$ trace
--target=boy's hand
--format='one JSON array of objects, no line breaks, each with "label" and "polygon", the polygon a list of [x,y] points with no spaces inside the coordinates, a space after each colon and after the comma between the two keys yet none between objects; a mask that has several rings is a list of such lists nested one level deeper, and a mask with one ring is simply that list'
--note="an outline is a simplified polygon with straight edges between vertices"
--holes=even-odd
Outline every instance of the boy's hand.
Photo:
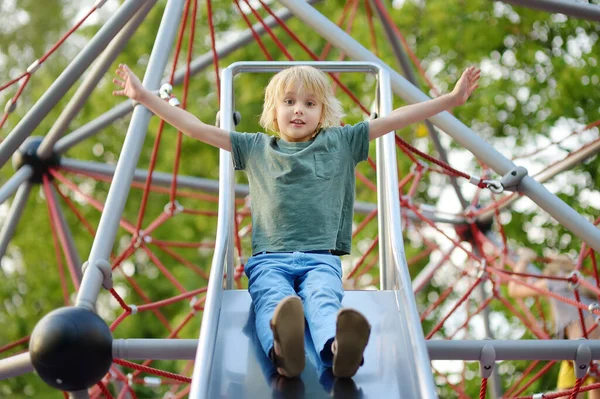
[{"label": "boy's hand", "polygon": [[455,99],[457,106],[465,103],[472,93],[478,86],[480,75],[481,70],[473,66],[466,69],[458,81],[452,93]]},{"label": "boy's hand", "polygon": [[141,97],[145,90],[141,82],[137,76],[131,71],[127,65],[123,64],[119,64],[119,65],[115,72],[121,79],[113,78],[113,82],[124,89],[118,90],[113,91],[112,95],[119,95],[126,96],[132,99],[132,100],[139,101]]}]

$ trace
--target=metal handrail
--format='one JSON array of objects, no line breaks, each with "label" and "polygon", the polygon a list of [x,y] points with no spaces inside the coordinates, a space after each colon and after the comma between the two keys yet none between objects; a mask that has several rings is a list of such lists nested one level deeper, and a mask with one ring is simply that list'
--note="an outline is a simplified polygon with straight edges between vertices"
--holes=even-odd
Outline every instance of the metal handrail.
[{"label": "metal handrail", "polygon": [[[404,248],[402,232],[402,221],[399,200],[395,137],[394,131],[377,139],[378,193],[379,210],[378,214],[382,228],[379,232],[380,242],[380,259],[386,259],[386,276],[382,276],[382,288],[390,288],[394,290],[398,307],[404,320],[405,326],[413,355],[414,369],[408,372],[415,372],[413,391],[418,398],[427,399],[437,398],[430,361],[412,287],[411,278],[408,269]],[[388,70],[382,67],[379,71],[379,114],[383,116],[391,113],[393,108],[390,78]]]}]

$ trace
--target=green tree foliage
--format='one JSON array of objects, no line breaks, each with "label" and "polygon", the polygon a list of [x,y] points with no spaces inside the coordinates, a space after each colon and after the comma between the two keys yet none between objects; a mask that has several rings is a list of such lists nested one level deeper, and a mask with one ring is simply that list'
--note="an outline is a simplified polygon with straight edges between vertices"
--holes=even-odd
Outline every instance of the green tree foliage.
[{"label": "green tree foliage", "polygon": [[[469,102],[452,113],[509,158],[525,155],[516,161],[535,173],[598,137],[597,128],[579,134],[550,150],[531,157],[526,154],[600,119],[598,23],[482,0],[404,0],[385,3],[428,78],[441,93],[451,89],[465,67],[475,64],[482,68],[481,86]],[[2,266],[0,289],[0,347],[28,335],[42,315],[65,304],[43,190],[35,186]],[[40,1],[0,2],[0,84],[17,75],[52,46],[93,3],[64,0]],[[546,247],[576,254],[582,242],[528,201],[520,200],[511,211],[502,212],[502,222],[511,246],[528,245],[541,253]],[[97,18],[84,25],[36,73],[0,135],[3,139],[119,5],[110,0]],[[597,217],[599,165],[596,157],[553,179],[547,186],[563,200],[591,220]],[[65,157],[116,165],[128,126],[128,116],[96,136],[68,150]],[[127,63],[140,75],[144,73],[166,1],[159,1],[115,63]],[[264,87],[269,75],[241,75],[235,80],[236,106],[243,116],[238,131],[257,131]],[[148,255],[139,250],[123,267],[152,301],[176,296],[180,291],[158,272]],[[216,217],[185,215],[172,219],[153,233],[153,239],[197,242],[214,240]],[[218,96],[214,69],[208,68],[191,79],[188,109],[203,121],[214,122],[218,108]],[[184,137],[179,172],[184,175],[218,179],[218,150]],[[365,3],[361,0],[350,34],[388,64],[400,70],[380,22],[373,18],[377,40],[372,42]],[[456,214],[460,210],[444,176],[428,172],[417,188],[416,200]],[[111,72],[107,74],[70,127],[71,132],[123,101],[112,96]],[[167,337],[169,332],[152,311],[128,318],[115,330],[115,337]],[[231,1],[212,2],[217,41],[230,40],[247,27]],[[32,374],[0,382],[0,397],[29,398],[58,397]],[[490,306],[495,336],[515,339],[533,337],[502,304],[494,300]],[[458,268],[444,267],[416,297],[421,312],[438,299],[458,274]],[[376,84],[372,78],[356,74],[344,74],[340,78],[368,110],[372,106]],[[160,251],[154,253],[188,291],[206,285],[206,280]],[[441,131],[452,165],[478,176],[483,171],[473,157]],[[156,162],[156,171],[172,172],[176,156],[176,131],[167,125]],[[60,201],[83,261],[89,253],[93,239],[78,217]],[[199,2],[193,53],[195,57],[211,51],[206,3]],[[298,19],[291,19],[287,25],[318,55],[329,43]],[[267,60],[255,41],[219,61],[220,68],[241,60]],[[419,124],[398,132],[403,138],[432,155],[436,151]],[[83,191],[104,202],[110,183],[69,175]],[[94,229],[98,226],[100,213],[64,186],[59,185]],[[429,332],[462,294],[459,288],[423,322],[423,330]],[[149,166],[159,121],[152,119],[138,165],[145,170]],[[272,29],[295,60],[312,59],[281,27]],[[129,284],[121,271],[116,271],[114,283],[128,303],[142,304],[144,300]],[[499,367],[505,389],[515,381],[529,362],[507,362]],[[176,327],[190,311],[187,300],[161,309],[162,315]],[[48,131],[76,89],[72,88],[32,134],[42,136]],[[177,252],[206,272],[209,268],[212,251],[185,249]],[[330,0],[317,3],[316,8],[334,22],[342,16],[346,1]],[[409,260],[425,250],[411,223],[406,224],[406,254]],[[159,216],[169,199],[168,194],[150,196],[144,226]],[[126,220],[136,223],[143,192],[132,187],[124,213]],[[480,387],[477,364],[465,365],[466,395],[475,398]],[[119,306],[106,294],[100,296],[99,312],[110,323],[122,312]],[[356,123],[366,116],[338,87],[347,115],[345,123]],[[355,241],[355,254],[359,255],[377,233],[377,223],[372,221]],[[530,387],[530,392],[554,389],[556,368]],[[180,202],[187,208],[216,211],[216,203],[181,197]],[[274,60],[288,60],[271,37],[263,35],[263,43]],[[376,203],[376,194],[367,185],[358,184],[357,200]],[[433,338],[449,336],[468,314],[463,311],[449,324]],[[408,174],[413,163],[408,157],[398,154],[400,178]],[[113,250],[116,256],[130,240],[130,235],[120,230]],[[433,258],[425,257],[411,265],[410,274],[415,277]],[[195,339],[199,322],[191,322],[178,336]],[[441,398],[457,397],[441,377],[438,385]],[[471,325],[459,337],[482,337],[481,328]],[[177,69],[184,67],[189,36],[186,32]],[[181,372],[182,362],[161,362],[155,366]],[[365,162],[358,170],[373,182],[375,171]],[[10,165],[0,169],[0,183],[14,174]],[[419,73],[418,86],[431,96],[434,92]],[[2,105],[15,93],[15,86],[0,93]],[[157,397],[157,392],[143,387],[137,397]],[[467,200],[473,196],[475,190],[459,180]],[[337,60],[344,54],[333,48],[326,59]],[[3,358],[19,352],[24,346],[2,353]],[[474,298],[466,304],[472,312],[479,304]],[[70,280],[66,284],[73,304],[74,288]],[[6,204],[0,207],[0,224],[8,210]],[[461,377],[460,372],[450,371],[451,382]],[[488,194],[483,192],[482,205],[491,202]],[[175,93],[181,100],[183,91],[180,85]],[[396,95],[395,106],[406,104]],[[277,11],[278,4],[267,2]]]}]

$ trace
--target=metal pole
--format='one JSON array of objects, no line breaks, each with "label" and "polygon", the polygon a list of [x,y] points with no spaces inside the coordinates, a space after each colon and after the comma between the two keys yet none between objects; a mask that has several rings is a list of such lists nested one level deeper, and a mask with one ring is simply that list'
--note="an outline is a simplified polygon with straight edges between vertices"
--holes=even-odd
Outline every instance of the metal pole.
[{"label": "metal pole", "polygon": [[[120,217],[123,211],[135,170],[147,131],[148,124],[152,115],[146,107],[136,107],[133,114],[116,170],[99,224],[98,230],[90,252],[89,264],[94,265],[98,262],[108,261],[119,225]],[[144,86],[151,90],[158,88],[177,32],[177,27],[183,10],[184,0],[172,0],[167,3],[143,82]],[[95,267],[90,267],[84,275],[77,299],[77,305],[93,310],[97,299],[104,276],[101,270]]]},{"label": "metal pole", "polygon": [[77,144],[96,134],[106,127],[110,125],[115,121],[127,115],[132,112],[136,105],[132,100],[126,100],[110,110],[104,113],[95,119],[70,133],[59,140],[54,147],[54,152],[57,154],[62,154]]},{"label": "metal pole", "polygon": [[27,352],[20,354],[16,355],[0,360],[0,380],[2,380],[18,376],[34,371],[33,365],[32,365],[29,352]]},{"label": "metal pole", "polygon": [[426,344],[430,358],[434,360],[455,360],[476,361],[480,360],[481,353],[484,346],[490,346],[494,348],[497,361],[508,360],[572,360],[576,358],[577,351],[581,346],[588,347],[594,360],[600,359],[600,340],[578,340],[427,340]]},{"label": "metal pole", "polygon": [[[572,168],[577,165],[578,165],[586,159],[596,155],[600,152],[600,139],[595,142],[573,153],[561,161],[555,163],[532,177],[537,181],[543,183],[549,180],[562,172]],[[485,223],[490,222],[495,216],[495,210],[492,209],[477,216],[477,220]],[[504,209],[522,197],[518,195],[515,195],[501,204],[498,208],[500,210]]]},{"label": "metal pole", "polygon": [[[218,317],[221,307],[224,269],[227,262],[227,254],[230,243],[231,225],[233,221],[232,207],[233,198],[230,194],[234,183],[233,164],[230,152],[220,149],[219,171],[220,169],[219,187],[218,222],[215,243],[215,251],[213,256],[202,322],[192,378],[192,383],[189,397],[194,399],[203,398],[208,398],[208,390],[212,369],[218,323]],[[224,129],[229,130],[234,128],[233,117],[233,76],[231,67],[222,70],[221,78],[220,126]]]},{"label": "metal pole", "polygon": [[0,169],[21,144],[47,115],[56,104],[60,100],[94,60],[135,13],[147,0],[127,0],[97,33],[48,89],[45,93],[0,145]]},{"label": "metal pole", "polygon": [[22,214],[31,190],[32,184],[29,182],[24,182],[19,188],[12,203],[6,219],[4,222],[0,231],[0,259],[4,256],[9,242],[13,235],[19,220]]},{"label": "metal pole", "polygon": [[[82,161],[70,158],[60,158],[60,167],[65,170],[77,173],[77,172],[92,173],[109,177],[114,177],[116,167],[102,163],[86,161]],[[210,179],[177,175],[177,182],[178,187],[205,191],[214,193],[218,193],[218,181]],[[422,204],[420,211],[423,216],[437,223],[460,224],[465,223],[464,217],[442,216],[435,214],[435,208]],[[152,175],[152,179],[151,183],[163,187],[171,187],[173,175],[169,173],[155,171]],[[354,212],[361,214],[369,214],[377,208],[377,204],[358,201],[355,203]],[[141,169],[135,169],[133,180],[137,182],[146,182],[148,171]],[[235,184],[235,195],[239,197],[243,197],[248,195],[249,191],[248,185],[242,184]],[[407,218],[417,221],[421,220],[413,211],[406,211]]]},{"label": "metal pole", "polygon": [[4,203],[10,196],[14,194],[21,185],[30,179],[33,174],[33,168],[29,165],[24,165],[19,169],[17,170],[13,176],[0,187],[0,204]]},{"label": "metal pole", "polygon": [[146,16],[155,4],[157,0],[147,0],[133,17],[109,44],[93,66],[78,89],[55,122],[37,150],[38,157],[42,159],[47,159],[52,156],[54,144],[63,136],[69,125],[83,107],[86,101],[117,57],[121,52],[131,37],[135,32]]},{"label": "metal pole", "polygon": [[[116,166],[101,163],[84,161],[68,158],[62,158],[60,162],[61,168],[69,171],[76,172],[91,173],[113,178],[115,174]],[[216,180],[187,176],[177,175],[176,180],[178,188],[183,188],[206,191],[214,193],[218,193],[218,181]],[[173,180],[173,173],[155,172],[152,173],[151,184],[166,187],[171,187]],[[136,169],[134,172],[133,181],[140,182],[146,182],[148,174],[148,170]],[[243,196],[248,195],[248,185],[236,185],[236,191],[238,195]]]},{"label": "metal pole", "polygon": [[63,211],[59,205],[57,193],[54,186],[50,185],[50,191],[53,197],[53,201],[54,209],[58,218],[58,222],[62,228],[57,233],[62,246],[65,250],[65,255],[67,259],[70,271],[73,275],[74,279],[79,283],[81,283],[82,277],[82,272],[81,267],[82,263],[78,252],[70,229],[66,221]]},{"label": "metal pole", "polygon": [[[308,4],[300,1],[285,0],[278,1],[290,9],[294,14],[321,35],[354,59],[374,62],[389,69],[393,91],[409,103],[426,101],[430,98],[420,91],[368,50]],[[569,206],[546,190],[542,185],[536,182],[531,177],[525,177],[520,185],[524,187],[524,192],[543,209],[549,213],[563,225],[597,251],[600,251],[600,231],[590,222],[573,210]],[[461,122],[447,112],[443,112],[429,119],[438,127],[450,135],[461,145],[487,164],[502,177],[514,169],[515,165]]]},{"label": "metal pole", "polygon": [[510,3],[516,5],[546,11],[553,13],[560,13],[577,18],[589,20],[600,21],[600,6],[592,4],[579,3],[572,0],[567,1],[563,0],[501,0],[506,3]]},{"label": "metal pole", "polygon": [[198,340],[194,339],[114,339],[112,349],[113,358],[135,360],[193,360],[198,347]]},{"label": "metal pole", "polygon": [[[386,11],[381,9],[376,1],[370,0],[371,3],[377,14],[386,34],[387,38],[407,80],[416,87],[417,85],[417,80],[410,63],[397,37],[385,16]],[[425,120],[424,123],[428,131],[428,133],[440,158],[443,162],[448,163],[447,153],[440,141],[439,136],[430,120]],[[457,178],[453,176],[449,176],[449,180],[463,209],[470,205],[463,196],[458,185]]]},{"label": "metal pole", "polygon": [[[394,270],[394,283],[394,288],[399,309],[405,320],[406,330],[405,334],[408,339],[410,346],[406,349],[412,353],[407,355],[412,357],[414,370],[410,370],[415,374],[413,380],[415,384],[413,392],[418,393],[418,397],[425,399],[437,398],[430,362],[412,288],[410,276],[406,260],[402,233],[400,204],[397,199],[398,193],[398,182],[396,158],[396,147],[393,133],[378,138],[383,158],[382,169],[377,171],[385,177],[385,205],[383,217],[388,221],[384,239],[389,240],[389,256],[388,261]],[[382,67],[379,72],[379,81],[382,87],[390,87],[390,76],[388,70]],[[389,94],[381,96],[381,108],[386,112],[392,112],[392,98]]]}]

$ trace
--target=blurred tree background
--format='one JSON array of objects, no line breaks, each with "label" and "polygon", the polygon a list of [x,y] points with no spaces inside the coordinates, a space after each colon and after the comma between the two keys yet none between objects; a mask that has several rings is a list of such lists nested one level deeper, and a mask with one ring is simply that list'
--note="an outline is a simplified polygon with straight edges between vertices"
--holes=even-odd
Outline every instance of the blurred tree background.
[{"label": "blurred tree background", "polygon": [[[448,92],[468,65],[477,65],[483,70],[480,87],[466,105],[451,112],[508,158],[521,157],[516,162],[534,174],[598,137],[598,128],[589,129],[533,157],[526,155],[600,119],[599,24],[487,0],[389,0],[383,2],[417,58],[424,73],[440,92]],[[43,189],[35,186],[1,266],[0,295],[0,347],[29,335],[39,319],[49,311],[65,305]],[[0,5],[0,84],[14,78],[52,46],[93,4],[92,0],[49,0],[44,2],[5,0]],[[511,246],[528,245],[541,254],[547,247],[576,255],[582,242],[524,198],[500,216]],[[159,0],[69,128],[71,132],[123,101],[112,96],[112,72],[117,63],[128,63],[140,77],[145,69],[166,1]],[[122,2],[111,0],[59,48],[34,76],[0,134],[4,138]],[[591,221],[598,217],[600,174],[597,156],[552,179],[546,187]],[[159,272],[150,256],[139,250],[115,274],[115,287],[128,304],[144,302],[126,278],[132,277],[153,302],[175,296],[181,292]],[[116,165],[130,118],[125,117],[92,138],[70,149],[64,157]],[[369,15],[373,10],[362,0],[348,2],[357,5],[356,18],[347,17],[342,27],[391,66],[400,70],[380,22],[373,16],[376,41],[371,41]],[[267,75],[244,75],[235,79],[236,105],[242,116],[238,131],[259,131],[258,122]],[[203,242],[213,240],[217,222],[215,216],[187,215],[171,220],[153,233],[152,239]],[[202,120],[213,124],[219,106],[214,69],[208,68],[192,77],[187,108]],[[180,174],[218,180],[218,150],[184,137]],[[442,212],[459,213],[461,209],[444,175],[428,174],[418,188],[418,199]],[[232,41],[247,28],[233,2],[222,0],[212,2],[217,42]],[[31,374],[0,382],[0,397],[15,398],[56,398],[62,395],[48,387],[36,376]],[[166,337],[169,332],[152,311],[128,318],[114,333],[116,338]],[[532,338],[516,318],[502,306],[492,306],[492,327],[496,338]],[[442,365],[451,382],[464,379],[467,395],[474,398],[479,391],[478,366],[455,363]],[[204,278],[163,253],[156,252],[159,259],[188,291],[207,285]],[[473,175],[482,173],[476,159],[440,131],[442,143],[449,151],[450,164]],[[442,269],[416,298],[421,311],[434,302],[457,272],[451,267]],[[343,74],[340,79],[369,108],[374,100],[375,80],[358,74]],[[199,1],[193,55],[197,57],[211,51],[206,2]],[[88,256],[93,238],[74,213],[62,204],[82,260]],[[155,170],[171,172],[175,159],[176,131],[166,126]],[[294,17],[287,24],[317,55],[325,49],[328,42]],[[221,69],[235,61],[267,59],[255,41],[219,61]],[[70,176],[82,191],[103,202],[110,184],[81,176]],[[420,149],[435,155],[435,149],[420,124],[397,133]],[[375,221],[354,241],[355,251],[343,261],[349,269],[378,233]],[[184,248],[177,252],[207,273],[210,267],[211,250]],[[83,196],[64,190],[85,218],[96,229],[101,214],[84,200]],[[334,22],[341,18],[347,3],[343,0],[329,0],[316,3],[315,8]],[[77,87],[72,88],[32,134],[45,136]],[[109,324],[121,314],[120,306],[107,294],[102,294],[97,310]],[[505,388],[515,381],[528,362],[505,362],[499,368]],[[158,121],[153,117],[138,166],[146,170],[150,162]],[[162,213],[169,195],[152,194],[144,220],[146,225]],[[142,198],[142,190],[131,188],[123,218],[135,222]],[[190,310],[185,301],[161,309],[164,317],[177,326]],[[273,30],[296,60],[311,59],[280,27]],[[366,117],[347,95],[338,89],[347,113],[344,123],[355,123]],[[407,259],[424,251],[423,241],[408,231],[405,238]],[[216,211],[216,202],[182,197],[184,207]],[[554,389],[555,370],[533,385],[528,393]],[[197,338],[201,313],[177,335],[183,338]],[[429,331],[449,308],[440,306],[423,322],[424,331]],[[263,42],[275,60],[288,60],[272,39],[264,34]],[[365,185],[358,184],[358,201],[376,203],[375,193]],[[473,323],[461,337],[483,338],[481,323]],[[409,271],[413,277],[436,258],[430,256],[414,263]],[[132,238],[121,230],[113,252],[118,255]],[[161,397],[165,389],[139,388],[139,398]],[[437,380],[441,398],[457,397],[443,380]],[[413,162],[399,154],[400,177],[408,173]],[[10,178],[15,171],[8,164],[0,170],[0,184]],[[377,280],[372,272],[360,278],[359,286],[373,286]],[[4,105],[17,89],[15,85],[0,93],[0,103]],[[462,193],[470,200],[476,189],[460,180]],[[374,171],[364,162],[358,170],[374,182]],[[182,370],[176,362],[157,362],[155,367]],[[436,95],[419,74],[418,86],[429,95]],[[0,225],[4,222],[11,201],[0,205]],[[68,278],[69,303],[75,302],[74,286]],[[337,60],[344,54],[333,48],[326,59]],[[5,358],[27,348],[22,345],[0,355]],[[241,8],[254,24],[255,20],[246,5]],[[461,293],[457,290],[446,303],[458,300]],[[178,64],[181,69],[185,64],[185,49]],[[483,192],[482,203],[489,203],[491,197]],[[275,1],[266,2],[276,10],[281,8]],[[174,93],[181,99],[183,88],[177,87]],[[452,261],[459,265],[467,260],[459,257]],[[245,183],[244,175],[237,175],[238,182]],[[405,104],[396,96],[395,106]],[[246,255],[250,243],[243,241]],[[448,335],[444,329],[435,338]]]}]

